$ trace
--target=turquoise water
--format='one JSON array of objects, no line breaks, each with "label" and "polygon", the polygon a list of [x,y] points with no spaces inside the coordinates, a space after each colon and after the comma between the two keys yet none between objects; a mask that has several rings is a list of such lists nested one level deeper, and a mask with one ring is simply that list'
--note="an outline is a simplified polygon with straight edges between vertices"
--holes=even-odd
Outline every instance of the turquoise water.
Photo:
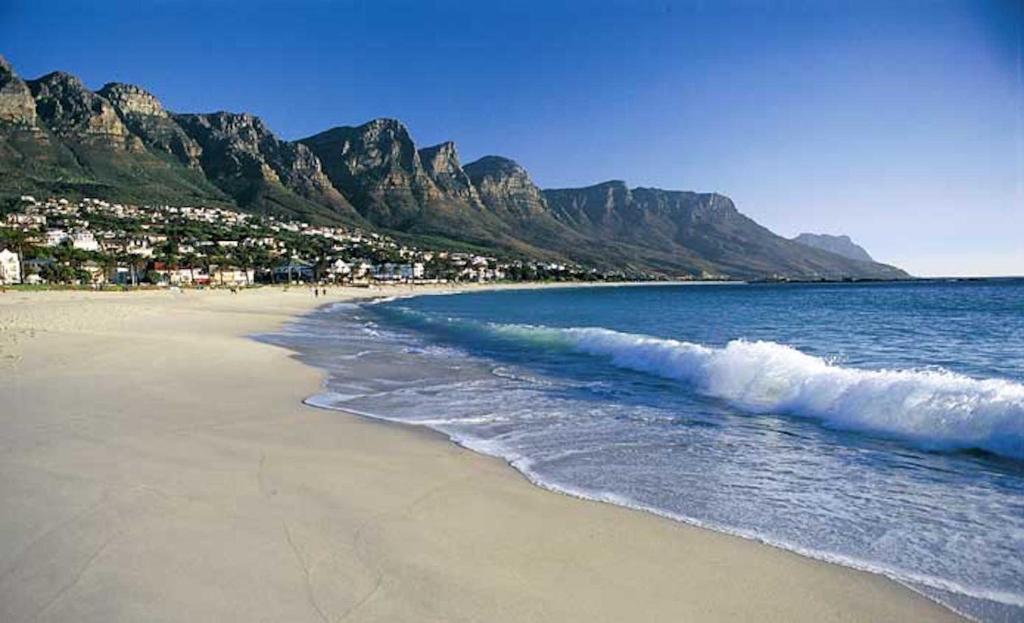
[{"label": "turquoise water", "polygon": [[311,404],[434,427],[467,447],[504,458],[538,484],[570,494],[625,505],[780,546],[813,557],[884,574],[976,618],[989,621],[1024,620],[1024,280],[893,284],[665,286],[509,291],[409,298],[361,305],[338,305],[298,321],[272,340],[289,345],[330,373],[326,389]]}]

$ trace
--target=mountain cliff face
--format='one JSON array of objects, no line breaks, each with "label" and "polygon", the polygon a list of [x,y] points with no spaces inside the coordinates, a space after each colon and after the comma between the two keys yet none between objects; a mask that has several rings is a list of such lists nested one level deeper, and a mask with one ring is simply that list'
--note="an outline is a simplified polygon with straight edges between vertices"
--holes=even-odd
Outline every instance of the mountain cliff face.
[{"label": "mountain cliff face", "polygon": [[547,214],[547,205],[539,188],[533,183],[525,169],[512,160],[497,156],[486,156],[465,166],[465,172],[472,185],[476,187],[480,198],[486,207],[494,213],[505,217],[522,218]]},{"label": "mountain cliff face", "polygon": [[854,243],[846,234],[837,236],[825,234],[802,233],[793,239],[796,243],[827,251],[851,259],[870,263],[875,261],[865,249]]},{"label": "mountain cliff face", "polygon": [[499,246],[522,252],[536,251],[510,235],[502,222],[483,209],[478,194],[460,164],[454,144],[448,142],[418,151],[404,124],[392,119],[377,119],[356,127],[338,127],[298,141],[319,157],[330,180],[353,204],[366,220],[380,227],[421,236],[441,237],[474,245]]},{"label": "mountain cliff face", "polygon": [[480,199],[477,190],[466,171],[462,168],[454,142],[449,141],[430,147],[419,149],[418,154],[422,165],[426,173],[437,188],[439,193],[471,205],[480,206]]},{"label": "mountain cliff face", "polygon": [[103,96],[88,89],[75,77],[63,72],[54,72],[24,83],[32,95],[35,111],[35,123],[28,122],[28,109],[18,80],[9,69],[4,72],[8,89],[18,100],[5,96],[6,101],[20,101],[16,108],[19,112],[20,122],[3,124],[0,168],[5,174],[0,183],[0,190],[37,193],[67,193],[119,199],[140,203],[161,202],[193,203],[203,201],[218,205],[228,200],[198,171],[190,171],[175,160],[150,150],[142,138],[130,130],[112,102]]},{"label": "mountain cliff face", "polygon": [[62,72],[54,72],[27,83],[36,102],[37,114],[52,132],[65,140],[134,152],[143,151],[142,142],[128,130],[109,101],[86,88],[75,76]]},{"label": "mountain cliff face", "polygon": [[398,120],[378,119],[357,127],[338,127],[298,141],[310,149],[321,161],[328,177],[338,190],[360,207],[361,214],[371,222],[382,227],[402,229],[416,226],[423,203],[430,196],[440,194],[423,167],[418,153],[405,127]]},{"label": "mountain cliff face", "polygon": [[199,145],[174,121],[156,98],[146,91],[133,85],[118,83],[108,83],[97,93],[112,104],[118,115],[129,131],[140,138],[144,144],[153,149],[171,154],[189,168],[199,168],[200,158],[202,151]]},{"label": "mountain cliff face", "polygon": [[313,220],[336,219],[351,223],[361,221],[349,202],[330,183],[321,168],[320,161],[303,145],[280,140],[266,126],[259,117],[243,113],[218,112],[207,114],[187,114],[173,115],[173,119],[200,148],[200,164],[208,179],[237,201],[239,205],[254,211],[284,215],[300,215]]},{"label": "mountain cliff face", "polygon": [[0,56],[0,122],[7,124],[14,124],[32,127],[36,126],[36,112],[35,101],[27,84],[17,76],[7,61]]},{"label": "mountain cliff face", "polygon": [[40,180],[54,180],[58,184],[65,186],[83,178],[83,172],[73,153],[39,121],[36,111],[36,104],[29,86],[14,71],[4,58],[0,56],[0,193],[4,190],[18,194],[25,192],[36,192],[41,187]]},{"label": "mountain cliff face", "polygon": [[775,234],[739,212],[729,198],[715,193],[700,193],[644,188],[629,189],[623,182],[613,181],[585,188],[550,190],[544,193],[549,205],[558,217],[592,237],[619,242],[641,248],[646,262],[675,269],[748,278],[797,275],[816,278],[869,277],[900,278],[906,275],[897,269],[879,264],[864,264],[815,249],[810,249]]},{"label": "mountain cliff face", "polygon": [[905,278],[903,271],[859,257],[853,258],[779,237],[739,212],[728,197],[717,194],[630,187],[615,180],[583,188],[540,190],[523,167],[510,159],[489,155],[464,166],[452,141],[418,149],[405,126],[393,119],[377,119],[358,126],[340,126],[295,142],[280,139],[256,116],[240,113],[177,114],[166,110],[155,96],[135,85],[110,83],[93,93],[75,77],[59,71],[24,82],[0,56],[0,193],[76,194],[139,203],[233,205],[247,211],[374,228],[424,243],[503,252],[554,261],[576,261],[601,268],[674,277],[691,276],[834,278]]}]

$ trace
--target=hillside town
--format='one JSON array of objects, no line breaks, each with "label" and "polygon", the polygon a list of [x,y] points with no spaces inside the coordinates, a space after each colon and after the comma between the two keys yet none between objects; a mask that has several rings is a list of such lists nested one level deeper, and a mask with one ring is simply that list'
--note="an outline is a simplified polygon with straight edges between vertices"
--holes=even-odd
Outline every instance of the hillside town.
[{"label": "hillside town", "polygon": [[380,233],[249,214],[222,208],[130,205],[89,198],[77,200],[54,198],[39,200],[26,194],[8,206],[0,219],[0,285],[152,286],[239,287],[263,283],[306,283],[364,285],[375,283],[441,283],[550,280],[611,280],[622,276],[572,264],[497,257],[440,249],[419,249]]}]

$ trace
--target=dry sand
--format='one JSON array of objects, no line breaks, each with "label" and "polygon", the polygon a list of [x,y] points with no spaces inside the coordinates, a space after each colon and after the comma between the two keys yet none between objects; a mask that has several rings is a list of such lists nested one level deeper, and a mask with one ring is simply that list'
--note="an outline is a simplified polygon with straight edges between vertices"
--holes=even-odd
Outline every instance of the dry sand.
[{"label": "dry sand", "polygon": [[[541,621],[877,621],[956,620],[952,614],[891,581],[614,506],[583,501],[541,490],[498,461],[473,454],[423,431],[305,407],[300,399],[316,391],[322,376],[279,349],[243,337],[272,328],[319,303],[306,289],[240,292],[15,293],[0,294],[0,621]],[[366,294],[365,290],[332,292],[333,298]]]}]

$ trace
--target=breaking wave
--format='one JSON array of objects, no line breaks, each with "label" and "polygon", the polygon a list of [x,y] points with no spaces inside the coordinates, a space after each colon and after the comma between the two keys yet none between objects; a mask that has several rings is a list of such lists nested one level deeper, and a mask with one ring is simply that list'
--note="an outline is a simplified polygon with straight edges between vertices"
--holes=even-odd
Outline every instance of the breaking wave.
[{"label": "breaking wave", "polygon": [[600,328],[575,328],[561,329],[521,325],[490,325],[490,330],[504,337],[562,346],[584,354],[606,358],[616,366],[685,383],[702,394],[727,401],[739,409],[755,413],[777,413],[816,419],[828,427],[877,434],[908,440],[927,449],[946,450],[977,449],[1016,459],[1024,459],[1024,385],[1003,379],[978,379],[943,370],[873,370],[844,367],[777,342],[734,340],[719,349],[688,342],[631,334]]}]

